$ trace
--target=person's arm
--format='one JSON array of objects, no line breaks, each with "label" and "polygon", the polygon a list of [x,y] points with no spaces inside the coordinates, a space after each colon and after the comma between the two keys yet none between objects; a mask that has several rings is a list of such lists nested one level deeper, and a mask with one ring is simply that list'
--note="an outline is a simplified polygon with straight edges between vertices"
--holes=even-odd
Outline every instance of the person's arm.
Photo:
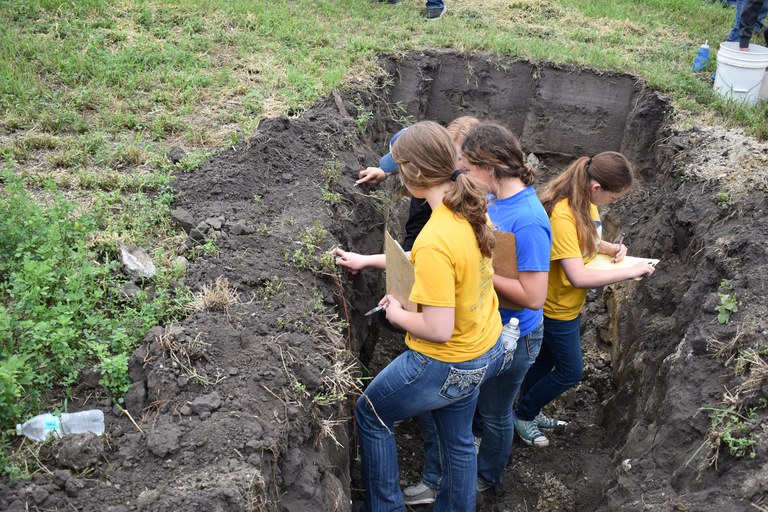
[{"label": "person's arm", "polygon": [[739,47],[740,51],[748,51],[750,42],[757,19],[763,4],[763,0],[747,0],[739,21]]},{"label": "person's arm", "polygon": [[336,256],[335,263],[339,266],[344,268],[353,274],[357,274],[361,270],[367,268],[378,268],[382,269],[386,268],[386,254],[363,255],[358,253],[345,251],[340,248],[336,248],[334,252]]},{"label": "person's arm", "polygon": [[518,273],[518,279],[509,278],[498,275],[494,275],[493,280],[494,287],[498,295],[518,305],[528,309],[537,310],[542,308],[546,299],[548,282],[548,272],[539,271],[535,272],[525,271]]},{"label": "person's arm", "polygon": [[651,274],[655,271],[655,267],[648,262],[641,262],[634,265],[632,267],[612,270],[595,270],[586,268],[582,258],[567,258],[559,260],[569,282],[576,288],[581,288],[590,289],[616,283],[624,280],[636,278]]},{"label": "person's arm", "polygon": [[385,310],[387,319],[391,324],[408,332],[413,336],[431,342],[444,343],[450,340],[453,334],[455,322],[455,308],[451,307],[422,306],[422,312],[411,312],[403,309],[402,304],[391,295],[386,295],[379,304],[386,304]]}]

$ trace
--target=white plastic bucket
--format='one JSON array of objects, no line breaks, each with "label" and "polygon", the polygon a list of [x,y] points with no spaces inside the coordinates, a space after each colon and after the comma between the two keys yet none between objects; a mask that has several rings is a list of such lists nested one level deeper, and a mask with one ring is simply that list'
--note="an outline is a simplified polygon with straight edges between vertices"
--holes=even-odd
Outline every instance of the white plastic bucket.
[{"label": "white plastic bucket", "polygon": [[750,44],[748,52],[740,52],[738,42],[722,42],[717,55],[717,69],[713,88],[723,97],[736,101],[741,101],[749,103],[756,103],[768,65],[768,48],[758,45]]}]

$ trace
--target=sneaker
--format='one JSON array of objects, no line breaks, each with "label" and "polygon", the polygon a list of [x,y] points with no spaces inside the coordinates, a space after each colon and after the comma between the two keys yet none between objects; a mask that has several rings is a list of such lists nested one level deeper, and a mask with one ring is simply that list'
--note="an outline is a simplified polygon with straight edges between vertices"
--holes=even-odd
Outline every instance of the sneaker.
[{"label": "sneaker", "polygon": [[433,20],[441,18],[447,11],[447,7],[443,6],[442,8],[429,8],[427,9],[425,18],[428,20]]},{"label": "sneaker", "polygon": [[527,421],[519,419],[515,419],[515,429],[523,442],[528,446],[545,447],[549,445],[549,439],[543,434],[542,434],[537,425],[535,420]]},{"label": "sneaker", "polygon": [[489,484],[482,480],[482,479],[478,478],[477,481],[476,487],[478,492],[484,492],[489,489],[495,486]]},{"label": "sneaker", "polygon": [[409,505],[414,505],[431,504],[435,502],[438,493],[438,489],[434,489],[423,482],[419,482],[419,484],[405,488],[403,491],[404,504]]},{"label": "sneaker", "polygon": [[548,417],[542,413],[539,413],[535,418],[535,422],[540,429],[553,429],[553,428],[566,426],[568,423],[564,421]]}]

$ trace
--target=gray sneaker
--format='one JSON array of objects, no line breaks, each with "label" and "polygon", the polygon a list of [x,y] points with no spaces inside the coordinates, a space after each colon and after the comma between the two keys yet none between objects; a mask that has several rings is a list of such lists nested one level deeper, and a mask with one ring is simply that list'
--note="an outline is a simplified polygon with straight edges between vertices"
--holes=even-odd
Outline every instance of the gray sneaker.
[{"label": "gray sneaker", "polygon": [[425,19],[429,20],[433,20],[438,19],[445,15],[447,9],[446,5],[441,8],[427,8]]},{"label": "gray sneaker", "polygon": [[476,487],[478,492],[484,492],[494,486],[484,481],[478,477]]},{"label": "gray sneaker", "polygon": [[431,504],[435,502],[439,490],[429,486],[423,482],[419,482],[416,486],[406,487],[403,491],[404,504],[408,505],[414,505]]},{"label": "gray sneaker", "polygon": [[549,440],[539,429],[535,420],[527,421],[519,419],[515,419],[515,429],[522,441],[528,446],[545,447],[549,445]]},{"label": "gray sneaker", "polygon": [[553,428],[566,426],[568,423],[564,421],[548,417],[540,412],[535,418],[535,422],[540,429],[553,429]]}]

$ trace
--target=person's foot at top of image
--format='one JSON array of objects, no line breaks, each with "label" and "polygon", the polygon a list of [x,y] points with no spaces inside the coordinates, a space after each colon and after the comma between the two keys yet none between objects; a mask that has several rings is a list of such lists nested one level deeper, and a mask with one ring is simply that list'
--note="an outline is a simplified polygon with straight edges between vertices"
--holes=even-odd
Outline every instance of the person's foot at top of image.
[{"label": "person's foot at top of image", "polygon": [[444,16],[447,10],[446,6],[441,7],[427,8],[425,18],[427,20],[433,20],[438,19]]}]

